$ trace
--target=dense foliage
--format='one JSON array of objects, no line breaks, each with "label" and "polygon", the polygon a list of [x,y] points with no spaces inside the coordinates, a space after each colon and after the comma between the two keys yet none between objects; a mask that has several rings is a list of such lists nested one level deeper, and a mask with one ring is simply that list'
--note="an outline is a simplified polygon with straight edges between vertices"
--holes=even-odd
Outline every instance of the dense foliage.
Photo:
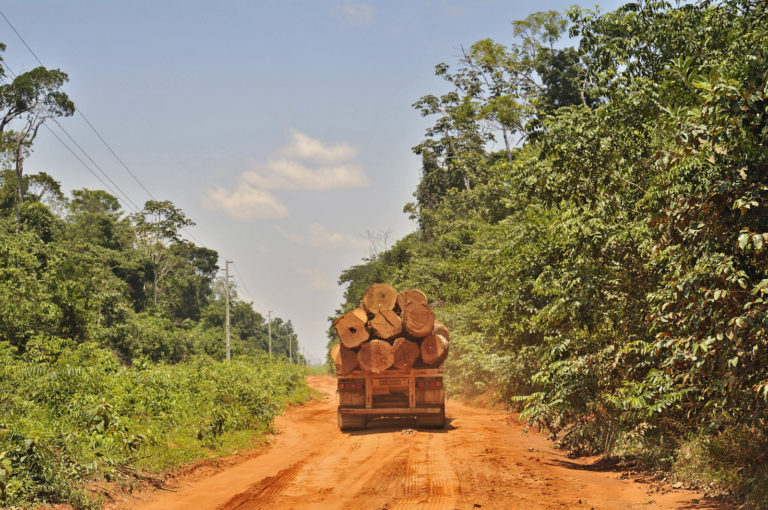
[{"label": "dense foliage", "polygon": [[139,361],[129,368],[109,351],[91,342],[34,341],[21,357],[6,343],[0,343],[0,402],[3,412],[0,422],[0,506],[25,506],[35,502],[69,501],[77,507],[89,507],[98,501],[97,495],[81,488],[84,483],[105,480],[129,487],[148,473],[197,458],[253,445],[259,433],[267,431],[274,417],[287,402],[301,400],[307,396],[303,367],[287,364],[264,355],[257,357],[240,357],[228,363],[201,356],[187,363],[171,365]]},{"label": "dense foliage", "polygon": [[[421,288],[435,301],[438,316],[453,330],[449,368],[454,391],[494,390],[510,404],[523,406],[523,417],[546,428],[572,452],[633,456],[684,475],[719,469],[722,488],[739,490],[755,506],[768,499],[768,319],[766,259],[768,223],[768,3],[745,0],[701,1],[676,6],[653,0],[602,13],[575,8],[565,13],[538,13],[513,24],[514,43],[507,46],[485,39],[464,50],[456,66],[437,65],[437,75],[448,81],[449,93],[422,97],[414,107],[436,121],[415,151],[423,160],[421,181],[407,209],[420,228],[381,254],[343,272],[339,282],[347,285],[343,309],[352,308],[370,282],[386,281],[400,288]],[[734,451],[764,452],[746,456],[722,456],[726,444]],[[568,30],[578,47],[565,47],[557,40]],[[501,151],[493,151],[495,138],[505,142]]]},{"label": "dense foliage", "polygon": [[[183,230],[194,223],[169,201],[148,200],[140,211],[125,212],[117,198],[101,190],[77,189],[67,198],[56,180],[45,172],[31,172],[25,166],[39,128],[48,120],[74,114],[74,104],[61,89],[68,79],[65,73],[40,67],[7,80],[0,64],[0,234],[0,506],[24,506],[39,502],[69,501],[79,507],[92,504],[82,485],[104,479],[127,483],[158,469],[252,443],[256,433],[267,430],[277,410],[287,401],[305,396],[304,372],[286,362],[291,348],[295,362],[303,363],[291,322],[275,317],[270,324],[246,302],[239,300],[233,284],[218,276],[218,253],[185,240]],[[225,363],[225,285],[231,290],[231,363]],[[265,358],[270,327],[274,359]]]}]

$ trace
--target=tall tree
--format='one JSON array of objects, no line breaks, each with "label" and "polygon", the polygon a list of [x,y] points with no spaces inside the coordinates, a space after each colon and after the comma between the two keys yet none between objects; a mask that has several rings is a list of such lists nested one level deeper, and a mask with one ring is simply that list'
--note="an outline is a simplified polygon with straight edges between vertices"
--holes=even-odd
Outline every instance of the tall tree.
[{"label": "tall tree", "polygon": [[21,223],[19,209],[24,200],[23,165],[25,157],[44,122],[51,118],[70,116],[75,112],[75,105],[61,89],[68,80],[67,74],[57,69],[50,70],[43,67],[38,67],[30,71],[20,74],[11,82],[0,86],[0,135],[13,121],[20,121],[20,126],[10,136],[5,138],[7,144],[6,149],[12,151],[17,180],[17,199],[15,207],[16,227],[18,233]]},{"label": "tall tree", "polygon": [[144,208],[133,216],[138,242],[138,247],[147,259],[152,267],[152,281],[153,303],[157,307],[158,288],[161,281],[172,269],[176,259],[169,247],[181,241],[180,232],[185,227],[194,225],[193,221],[189,220],[180,209],[176,208],[170,201],[157,201],[151,200],[146,202]]}]

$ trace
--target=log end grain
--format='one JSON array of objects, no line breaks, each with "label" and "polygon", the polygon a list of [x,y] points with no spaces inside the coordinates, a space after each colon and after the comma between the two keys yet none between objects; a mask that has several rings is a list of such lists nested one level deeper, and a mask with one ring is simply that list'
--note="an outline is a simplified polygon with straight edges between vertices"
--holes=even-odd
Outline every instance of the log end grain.
[{"label": "log end grain", "polygon": [[394,361],[394,355],[392,346],[384,340],[374,339],[362,345],[357,355],[358,363],[363,370],[373,373],[379,373],[384,371],[391,367]]},{"label": "log end grain", "polygon": [[347,374],[355,370],[358,366],[357,354],[352,350],[340,344],[336,344],[331,351],[331,357],[336,368],[336,373],[340,375]]},{"label": "log end grain", "polygon": [[445,325],[438,321],[435,321],[433,329],[432,334],[437,335],[442,335],[446,340],[450,342],[450,337],[448,328]]},{"label": "log end grain", "polygon": [[362,299],[362,306],[368,314],[374,314],[378,313],[382,310],[394,310],[397,300],[398,293],[392,286],[382,283],[377,283],[370,286],[365,292]]},{"label": "log end grain", "polygon": [[403,327],[406,332],[413,337],[418,338],[422,338],[432,334],[434,326],[434,313],[427,305],[415,302],[411,302],[405,305],[402,315]]},{"label": "log end grain", "polygon": [[402,333],[402,321],[400,318],[394,311],[385,309],[376,314],[373,319],[369,322],[369,326],[374,336],[381,339],[389,339],[399,335]]},{"label": "log end grain", "polygon": [[397,304],[400,311],[403,311],[406,305],[411,302],[427,305],[428,301],[426,295],[422,291],[414,289],[402,291],[397,298]]},{"label": "log end grain", "polygon": [[393,367],[399,369],[408,369],[412,368],[421,355],[421,352],[418,344],[405,338],[401,337],[394,340],[393,347],[394,358]]},{"label": "log end grain", "polygon": [[370,333],[367,324],[352,312],[350,312],[340,317],[333,322],[336,329],[341,344],[348,348],[355,348],[359,346],[364,342],[370,338]]},{"label": "log end grain", "polygon": [[421,357],[424,363],[428,365],[435,366],[439,365],[444,362],[448,354],[448,341],[441,335],[430,335],[422,340],[421,347]]}]

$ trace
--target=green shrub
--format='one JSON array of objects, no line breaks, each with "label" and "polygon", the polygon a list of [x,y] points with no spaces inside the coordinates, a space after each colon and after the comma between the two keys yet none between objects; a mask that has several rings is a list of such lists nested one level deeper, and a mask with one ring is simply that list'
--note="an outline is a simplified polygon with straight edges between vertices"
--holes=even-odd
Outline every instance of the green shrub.
[{"label": "green shrub", "polygon": [[303,399],[308,393],[304,380],[303,368],[272,360],[268,356],[238,357],[229,363],[201,357],[176,365],[156,364],[141,357],[130,367],[121,364],[115,354],[92,343],[75,344],[55,339],[29,341],[25,354],[21,355],[6,342],[0,342],[0,405],[4,411],[0,419],[0,506],[23,506],[35,503],[68,502],[78,508],[86,508],[96,502],[79,488],[86,482],[103,479],[129,482],[138,471],[163,469],[201,457],[222,453],[250,444],[259,434],[269,430],[273,419],[287,402]]}]

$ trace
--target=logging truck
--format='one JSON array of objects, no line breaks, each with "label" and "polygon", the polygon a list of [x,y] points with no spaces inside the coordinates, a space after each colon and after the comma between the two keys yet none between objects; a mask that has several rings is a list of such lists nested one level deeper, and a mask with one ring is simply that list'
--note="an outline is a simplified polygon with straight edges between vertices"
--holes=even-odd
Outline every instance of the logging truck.
[{"label": "logging truck", "polygon": [[344,375],[337,375],[338,413],[338,425],[341,430],[353,430],[366,428],[369,419],[386,417],[415,417],[417,426],[442,428],[445,423],[445,407],[442,368],[412,368],[410,369],[392,369],[376,374],[357,370]]},{"label": "logging truck", "polygon": [[340,342],[329,352],[337,373],[338,425],[343,430],[364,429],[370,419],[386,417],[415,417],[418,426],[443,428],[445,421],[443,374],[443,363],[448,355],[449,333],[447,328],[436,320],[425,293],[415,289],[399,292],[389,284],[375,283],[364,292],[360,307],[338,317],[332,322]]}]

